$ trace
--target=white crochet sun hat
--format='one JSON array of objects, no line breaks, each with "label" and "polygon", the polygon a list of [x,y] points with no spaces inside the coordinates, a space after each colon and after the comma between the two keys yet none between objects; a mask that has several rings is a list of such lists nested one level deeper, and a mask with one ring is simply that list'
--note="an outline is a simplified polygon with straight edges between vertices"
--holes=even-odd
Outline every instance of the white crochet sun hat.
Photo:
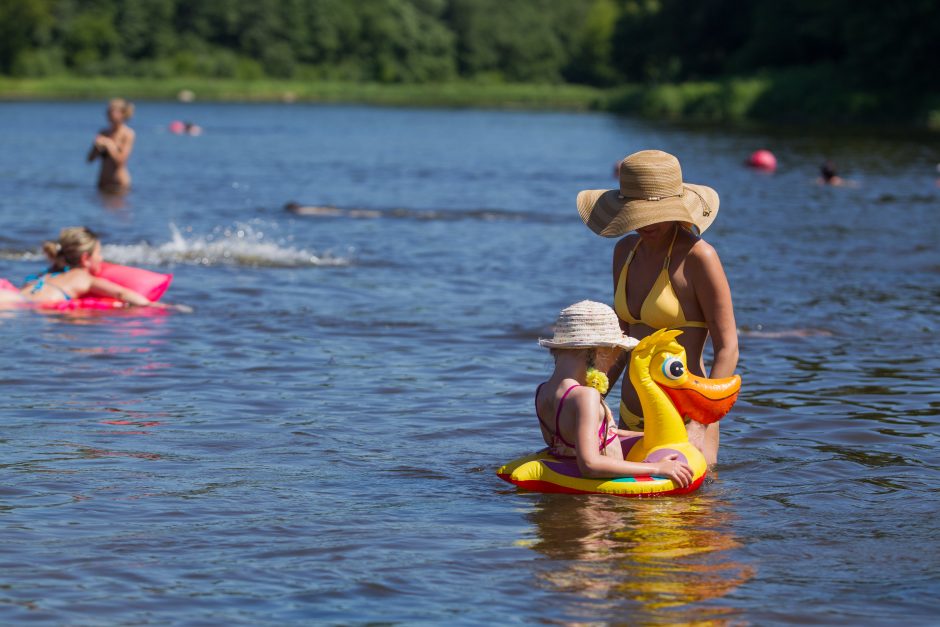
[{"label": "white crochet sun hat", "polygon": [[616,314],[612,308],[600,302],[585,300],[567,307],[561,311],[555,324],[553,339],[538,339],[541,347],[566,349],[600,347],[619,347],[629,351],[638,344],[638,340],[623,334]]}]

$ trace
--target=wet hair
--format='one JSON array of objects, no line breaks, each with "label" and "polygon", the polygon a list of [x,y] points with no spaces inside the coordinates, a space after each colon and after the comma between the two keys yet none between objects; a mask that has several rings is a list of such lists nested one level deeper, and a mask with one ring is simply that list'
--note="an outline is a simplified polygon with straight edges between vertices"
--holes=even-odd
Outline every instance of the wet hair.
[{"label": "wet hair", "polygon": [[80,266],[82,255],[86,253],[91,254],[100,240],[96,234],[85,226],[79,227],[68,227],[61,230],[58,241],[47,241],[43,243],[42,250],[50,261],[50,271],[61,271],[70,266]]},{"label": "wet hair", "polygon": [[837,176],[834,164],[830,161],[826,161],[821,165],[820,170],[821,175],[823,179],[827,182]]},{"label": "wet hair", "polygon": [[109,108],[115,107],[121,109],[125,121],[129,120],[132,118],[134,111],[134,105],[122,98],[116,98],[109,101]]}]

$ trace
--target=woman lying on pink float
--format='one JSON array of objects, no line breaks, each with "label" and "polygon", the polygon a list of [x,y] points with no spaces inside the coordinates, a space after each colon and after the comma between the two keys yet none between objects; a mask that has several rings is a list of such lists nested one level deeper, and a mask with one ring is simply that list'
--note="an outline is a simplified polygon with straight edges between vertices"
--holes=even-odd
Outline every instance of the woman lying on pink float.
[{"label": "woman lying on pink float", "polygon": [[[27,277],[25,284],[19,289],[5,279],[0,279],[0,306],[34,305],[46,309],[65,309],[84,308],[97,309],[132,306],[142,306],[191,312],[189,307],[158,302],[159,297],[169,285],[172,276],[107,264],[102,259],[101,244],[97,235],[86,227],[69,227],[62,230],[57,241],[46,241],[42,249],[50,261],[50,267],[43,273]],[[131,287],[136,281],[139,292]]]}]

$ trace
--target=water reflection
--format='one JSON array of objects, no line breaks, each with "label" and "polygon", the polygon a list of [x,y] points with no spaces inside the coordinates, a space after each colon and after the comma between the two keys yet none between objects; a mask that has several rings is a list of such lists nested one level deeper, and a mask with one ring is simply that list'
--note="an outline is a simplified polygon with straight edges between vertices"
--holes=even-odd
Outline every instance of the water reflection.
[{"label": "water reflection", "polygon": [[129,205],[126,192],[120,193],[97,191],[97,200],[100,205],[107,210],[113,213],[118,214],[125,213],[128,209]]},{"label": "water reflection", "polygon": [[577,497],[554,495],[538,495],[534,510],[529,516],[536,528],[537,539],[531,547],[552,558],[553,567],[540,575],[556,590],[575,600],[567,613],[573,621],[598,619],[598,610],[603,608],[621,620],[637,624],[657,624],[683,622],[722,625],[733,619],[738,612],[726,602],[719,605],[707,602],[722,598],[753,576],[753,568],[733,560],[728,551],[740,545],[730,530],[735,516],[727,503],[715,501],[714,497],[699,495],[681,499],[627,500],[598,496]]},{"label": "water reflection", "polygon": [[74,457],[87,460],[117,457],[125,457],[150,460],[161,460],[163,456],[157,453],[153,453],[141,451],[129,451],[110,449],[99,447],[94,447],[77,443],[65,443],[65,445],[74,449]]}]

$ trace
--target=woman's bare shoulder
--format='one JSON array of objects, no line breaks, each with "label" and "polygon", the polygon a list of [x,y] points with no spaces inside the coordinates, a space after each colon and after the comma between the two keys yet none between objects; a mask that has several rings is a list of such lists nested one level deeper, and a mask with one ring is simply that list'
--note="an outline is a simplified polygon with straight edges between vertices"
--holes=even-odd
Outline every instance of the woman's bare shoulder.
[{"label": "woman's bare shoulder", "polygon": [[709,276],[716,276],[716,273],[723,273],[722,265],[717,250],[710,244],[704,240],[700,239],[693,244],[686,258],[686,267],[690,275],[693,280],[702,279]]},{"label": "woman's bare shoulder", "polygon": [[635,244],[639,238],[639,234],[635,233],[631,233],[619,240],[616,244],[614,249],[615,255],[628,252]]},{"label": "woman's bare shoulder", "polygon": [[718,260],[718,254],[715,248],[702,238],[696,238],[696,241],[692,242],[688,254],[688,258],[698,263],[703,264],[710,263]]}]

